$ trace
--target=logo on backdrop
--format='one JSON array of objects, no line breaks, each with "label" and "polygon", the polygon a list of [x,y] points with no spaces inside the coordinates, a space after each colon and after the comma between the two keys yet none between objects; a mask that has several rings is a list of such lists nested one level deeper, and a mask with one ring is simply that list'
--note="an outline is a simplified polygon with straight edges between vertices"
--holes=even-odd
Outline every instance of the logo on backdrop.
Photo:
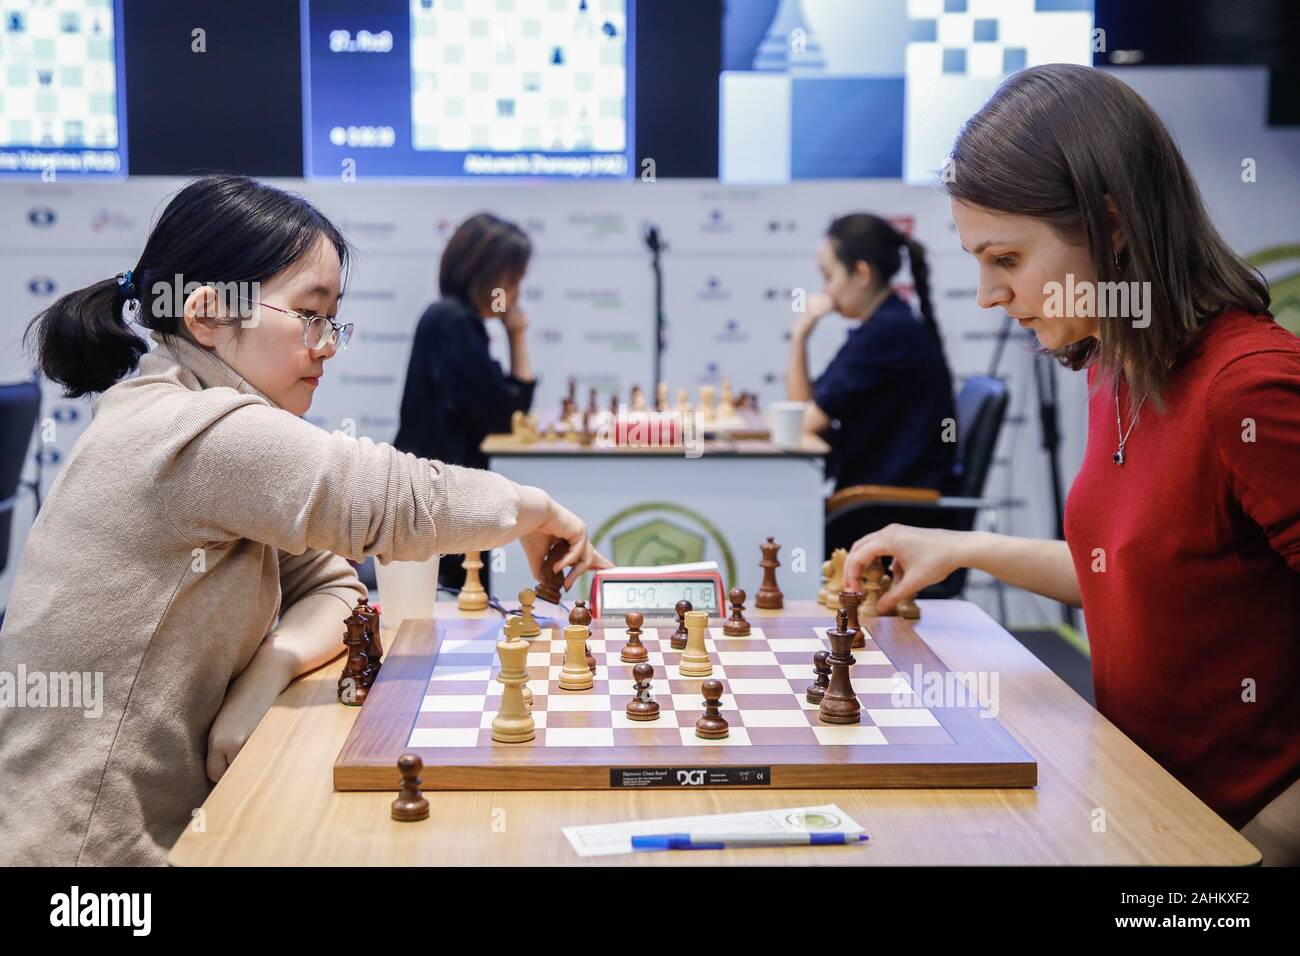
[{"label": "logo on backdrop", "polygon": [[27,217],[30,224],[34,227],[47,227],[53,225],[57,220],[57,215],[54,210],[48,207],[40,206],[42,207],[34,207],[28,211]]},{"label": "logo on backdrop", "polygon": [[[716,525],[698,511],[676,503],[651,501],[634,505],[616,512],[597,529],[591,538],[593,545],[607,555],[618,566],[653,566],[710,560],[717,560],[726,582],[736,582],[736,566],[731,546]],[[590,585],[585,574],[578,590],[584,594]],[[605,550],[605,540],[609,540],[609,550]]]},{"label": "logo on backdrop", "polygon": [[51,295],[55,292],[57,286],[55,282],[51,277],[45,276],[38,276],[30,279],[27,284],[28,291],[32,296],[39,297],[43,297]]}]

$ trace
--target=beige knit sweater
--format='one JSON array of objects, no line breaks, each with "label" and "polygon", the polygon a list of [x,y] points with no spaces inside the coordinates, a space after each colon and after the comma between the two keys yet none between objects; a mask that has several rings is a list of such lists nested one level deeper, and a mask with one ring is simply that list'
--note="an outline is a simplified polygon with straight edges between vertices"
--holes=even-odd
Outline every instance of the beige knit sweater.
[{"label": "beige knit sweater", "polygon": [[[139,376],[111,387],[97,400],[93,421],[74,447],[31,531],[19,566],[0,640],[0,864],[159,864],[210,791],[205,769],[208,732],[231,681],[244,669],[281,611],[311,593],[330,593],[339,597],[340,624],[363,587],[343,557],[413,560],[462,551],[515,525],[519,499],[512,483],[492,473],[424,460],[372,441],[324,431],[277,407],[214,355],[178,338],[142,358]],[[102,700],[93,703],[95,675],[102,675]]]}]

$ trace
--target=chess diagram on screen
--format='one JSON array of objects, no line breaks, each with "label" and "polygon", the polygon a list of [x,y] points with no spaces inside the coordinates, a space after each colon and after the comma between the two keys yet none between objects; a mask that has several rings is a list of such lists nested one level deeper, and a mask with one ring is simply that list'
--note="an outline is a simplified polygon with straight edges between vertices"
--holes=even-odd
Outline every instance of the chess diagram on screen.
[{"label": "chess diagram on screen", "polygon": [[412,145],[416,150],[509,152],[518,150],[623,152],[628,132],[626,115],[627,21],[625,0],[516,0],[510,12],[492,12],[472,3],[411,0]]}]

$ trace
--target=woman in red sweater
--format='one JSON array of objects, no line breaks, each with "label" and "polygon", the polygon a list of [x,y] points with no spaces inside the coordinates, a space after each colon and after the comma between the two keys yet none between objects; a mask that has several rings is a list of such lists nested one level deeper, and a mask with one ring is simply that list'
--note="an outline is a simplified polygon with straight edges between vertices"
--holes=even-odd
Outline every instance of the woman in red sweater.
[{"label": "woman in red sweater", "polygon": [[980,306],[1005,310],[1071,369],[1086,371],[1090,388],[1087,451],[1066,503],[1065,542],[892,526],[858,540],[845,566],[846,588],[874,558],[893,556],[895,585],[881,600],[882,611],[964,565],[1085,610],[1097,703],[1100,711],[1258,847],[1268,863],[1300,863],[1300,341],[1273,321],[1266,284],[1222,240],[1207,215],[1194,182],[1167,130],[1143,99],[1115,77],[1084,67],[1055,64],[1012,75],[962,130],[953,149],[953,180],[946,185],[962,246],[978,260]]}]

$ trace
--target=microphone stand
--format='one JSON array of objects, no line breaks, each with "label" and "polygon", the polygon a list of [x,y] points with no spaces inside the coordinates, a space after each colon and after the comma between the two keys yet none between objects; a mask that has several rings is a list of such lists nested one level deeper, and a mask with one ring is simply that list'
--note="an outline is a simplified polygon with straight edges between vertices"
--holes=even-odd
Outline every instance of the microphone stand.
[{"label": "microphone stand", "polygon": [[648,224],[642,238],[651,254],[651,266],[654,278],[654,297],[655,325],[653,363],[653,376],[650,386],[650,395],[662,380],[662,360],[666,336],[666,324],[663,305],[663,281],[661,255],[668,248],[661,240],[656,226]]}]

